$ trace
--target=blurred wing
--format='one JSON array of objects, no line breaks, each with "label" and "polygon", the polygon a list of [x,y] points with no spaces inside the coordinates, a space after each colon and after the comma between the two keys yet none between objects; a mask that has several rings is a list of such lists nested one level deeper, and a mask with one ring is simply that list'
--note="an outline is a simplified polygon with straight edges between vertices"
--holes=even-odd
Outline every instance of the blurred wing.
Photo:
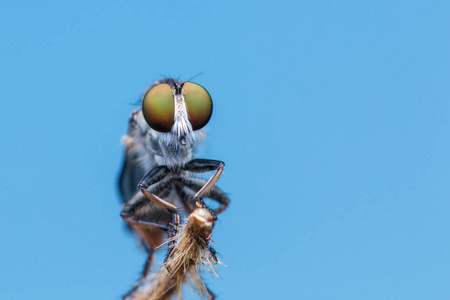
[{"label": "blurred wing", "polygon": [[137,186],[140,181],[156,164],[154,158],[150,150],[153,149],[151,140],[147,133],[148,127],[143,118],[141,110],[137,110],[132,113],[130,120],[128,134],[122,138],[122,142],[125,146],[125,155],[124,162],[119,182],[119,187],[123,202],[126,202],[134,196],[138,190]]},{"label": "blurred wing", "polygon": [[[122,141],[125,146],[125,153],[124,162],[119,181],[119,187],[123,202],[127,202],[134,197],[146,197],[141,193],[137,187],[142,178],[156,165],[153,153],[158,150],[158,145],[152,144],[151,138],[148,134],[148,126],[143,118],[141,109],[133,112],[130,118],[128,134],[123,137]],[[162,243],[165,232],[157,230],[142,228],[131,226],[133,230],[140,240],[145,249],[150,253],[158,246]],[[149,205],[140,208],[136,213],[137,219],[142,220],[154,221],[159,219],[163,222],[167,223],[170,216],[168,213],[153,205],[149,201]]]}]

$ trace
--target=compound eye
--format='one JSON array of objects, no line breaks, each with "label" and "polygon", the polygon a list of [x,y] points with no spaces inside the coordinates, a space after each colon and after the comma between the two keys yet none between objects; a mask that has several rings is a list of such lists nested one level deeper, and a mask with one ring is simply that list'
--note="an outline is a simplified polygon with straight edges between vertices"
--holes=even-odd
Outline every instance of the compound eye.
[{"label": "compound eye", "polygon": [[145,94],[143,98],[142,109],[144,117],[149,126],[153,129],[160,132],[168,132],[171,130],[174,120],[174,97],[172,92],[172,88],[167,84],[160,84],[153,87]]},{"label": "compound eye", "polygon": [[184,97],[190,121],[194,131],[200,129],[206,125],[211,118],[213,106],[211,97],[207,90],[201,86],[197,84],[190,82],[185,82],[183,85]]}]

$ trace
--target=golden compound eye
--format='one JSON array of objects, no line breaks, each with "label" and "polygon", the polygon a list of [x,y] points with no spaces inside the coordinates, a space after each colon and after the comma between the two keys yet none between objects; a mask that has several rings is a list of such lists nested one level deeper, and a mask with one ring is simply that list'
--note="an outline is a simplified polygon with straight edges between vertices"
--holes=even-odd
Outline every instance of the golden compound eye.
[{"label": "golden compound eye", "polygon": [[153,129],[160,132],[168,132],[171,130],[174,120],[174,99],[171,87],[167,84],[160,84],[153,87],[144,95],[143,100],[142,109],[144,117],[149,126]]},{"label": "golden compound eye", "polygon": [[184,97],[190,122],[194,130],[200,129],[206,125],[211,118],[213,106],[211,97],[207,90],[201,86],[197,84],[190,82],[185,82],[183,85]]}]

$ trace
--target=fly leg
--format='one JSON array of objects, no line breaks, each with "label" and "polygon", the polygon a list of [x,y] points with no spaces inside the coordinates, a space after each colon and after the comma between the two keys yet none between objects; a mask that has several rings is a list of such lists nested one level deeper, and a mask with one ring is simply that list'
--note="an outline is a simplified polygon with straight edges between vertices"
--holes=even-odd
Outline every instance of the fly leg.
[{"label": "fly leg", "polygon": [[[139,208],[148,203],[148,199],[143,195],[139,191],[133,198],[129,200],[123,209],[121,215],[125,222],[131,225],[137,231],[141,230],[138,228],[157,229],[166,231],[170,228],[166,225],[148,221],[144,221],[137,219],[136,212]],[[151,265],[153,261],[153,251],[152,247],[148,244],[144,244],[146,249],[148,253],[148,257],[141,277],[138,281],[123,297],[123,300],[130,299],[133,294],[140,286],[147,275],[150,269]]]},{"label": "fly leg", "polygon": [[[137,192],[135,196],[128,201],[122,211],[121,215],[125,222],[132,226],[137,232],[141,232],[140,228],[147,229],[156,229],[164,231],[169,231],[169,226],[164,224],[159,224],[155,222],[139,220],[139,216],[138,212],[139,208],[147,204],[148,204],[148,200],[141,192]],[[153,256],[153,249],[147,240],[147,242],[144,245],[148,253],[148,257],[146,261],[144,269],[141,277],[131,290],[126,293],[123,297],[124,300],[129,299],[142,283],[145,278],[149,272],[154,259]]]},{"label": "fly leg", "polygon": [[158,166],[153,169],[139,182],[138,187],[143,194],[150,200],[157,205],[164,209],[172,215],[172,223],[168,231],[169,231],[169,256],[175,242],[173,238],[177,233],[178,226],[180,222],[180,217],[177,211],[177,207],[174,205],[162,199],[155,194],[155,191],[162,188],[157,184],[162,182],[166,184],[166,186],[172,182],[170,180],[163,182],[163,181],[171,171],[165,166]]},{"label": "fly leg", "polygon": [[[206,288],[208,293],[208,298],[209,300],[213,300],[217,297],[216,296],[209,287],[205,285]],[[209,251],[211,256],[214,261],[217,261],[216,252],[213,248],[210,247]]]},{"label": "fly leg", "polygon": [[158,223],[145,220],[141,220],[136,217],[137,211],[138,209],[148,203],[147,198],[151,200],[158,205],[165,208],[159,201],[168,205],[176,209],[176,207],[156,196],[153,193],[160,191],[167,187],[171,183],[168,181],[163,181],[167,176],[169,172],[168,168],[164,166],[159,166],[151,170],[141,181],[138,186],[146,197],[143,197],[141,193],[136,193],[125,205],[121,213],[121,217],[130,225],[142,228],[157,229],[168,231],[169,229],[167,225],[159,224]]},{"label": "fly leg", "polygon": [[132,288],[132,289],[125,294],[122,298],[124,300],[132,299],[132,296],[141,285],[144,281],[150,270],[151,266],[152,265],[154,261],[153,250],[154,249],[150,248],[143,272],[141,277],[138,281]]},{"label": "fly leg", "polygon": [[[172,183],[170,179],[166,180],[170,172],[168,168],[164,166],[158,166],[151,170],[139,183],[138,188],[142,191],[136,193],[125,205],[122,211],[121,215],[125,222],[126,222],[138,231],[141,229],[157,229],[168,232],[172,236],[176,234],[176,228],[178,225],[179,216],[176,212],[176,207],[160,198],[155,194],[162,192]],[[143,220],[139,218],[139,208],[145,205],[148,205],[148,200],[149,200],[168,211],[174,215],[173,220],[174,226],[169,226],[169,224],[162,224],[145,219]],[[153,261],[153,249],[150,244],[145,245],[149,255],[144,268],[141,278],[128,293],[122,299],[129,299],[138,288],[149,272]]]},{"label": "fly leg", "polygon": [[217,219],[216,213],[205,204],[204,199],[214,186],[221,175],[223,171],[225,164],[224,162],[215,160],[199,159],[194,159],[189,162],[185,165],[183,169],[190,172],[197,173],[202,173],[212,171],[217,171],[203,186],[194,196],[193,200],[195,201],[196,206],[200,208],[204,208],[211,212],[211,213],[216,221]]},{"label": "fly leg", "polygon": [[210,288],[206,286],[206,287],[208,294],[208,299],[210,300],[214,300],[216,297],[214,293],[212,292]]},{"label": "fly leg", "polygon": [[[195,209],[195,207],[192,207],[192,200],[195,196],[194,195],[208,182],[202,178],[189,178],[187,179],[180,179],[180,182],[177,183],[177,190],[179,194],[184,202],[186,206],[190,207],[191,211]],[[216,215],[217,215],[224,211],[227,207],[229,203],[229,197],[221,190],[216,186],[211,189],[207,195],[207,198],[211,199],[219,203],[219,208],[213,210]]]}]

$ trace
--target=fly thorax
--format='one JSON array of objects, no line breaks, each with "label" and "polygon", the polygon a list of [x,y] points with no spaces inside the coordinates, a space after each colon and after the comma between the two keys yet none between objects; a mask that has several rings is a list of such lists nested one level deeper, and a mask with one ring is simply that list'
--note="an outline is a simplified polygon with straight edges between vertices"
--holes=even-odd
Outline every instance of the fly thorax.
[{"label": "fly thorax", "polygon": [[165,140],[161,140],[160,143],[164,158],[164,164],[171,168],[175,168],[183,166],[192,159],[192,155],[193,145],[189,147],[187,146],[181,146],[179,140],[174,137],[173,134],[170,133],[165,135],[168,139],[169,137],[169,141]]}]

